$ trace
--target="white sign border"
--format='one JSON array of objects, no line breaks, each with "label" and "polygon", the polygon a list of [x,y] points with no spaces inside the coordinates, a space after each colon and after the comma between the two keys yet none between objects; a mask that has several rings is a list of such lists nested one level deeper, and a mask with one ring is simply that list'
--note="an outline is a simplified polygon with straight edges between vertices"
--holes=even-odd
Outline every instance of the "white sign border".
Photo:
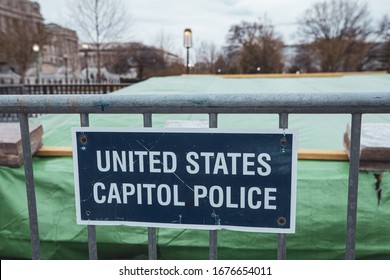
[{"label": "white sign border", "polygon": [[[169,228],[186,229],[211,230],[220,230],[222,229],[234,231],[250,232],[269,233],[295,233],[296,223],[296,208],[297,178],[298,150],[297,135],[298,133],[296,129],[231,129],[209,128],[193,128],[189,129],[185,128],[141,128],[119,127],[72,127],[71,131],[72,135],[72,146],[74,177],[76,212],[76,216],[77,224],[82,225],[130,226],[141,227]],[[135,133],[139,132],[144,133],[214,133],[219,134],[223,133],[238,134],[269,134],[292,135],[293,142],[292,149],[291,190],[290,221],[290,228],[285,228],[249,227],[234,226],[212,225],[179,224],[163,223],[132,222],[126,221],[95,221],[97,220],[87,221],[81,219],[80,198],[79,194],[80,192],[78,166],[77,132],[128,132]]]}]

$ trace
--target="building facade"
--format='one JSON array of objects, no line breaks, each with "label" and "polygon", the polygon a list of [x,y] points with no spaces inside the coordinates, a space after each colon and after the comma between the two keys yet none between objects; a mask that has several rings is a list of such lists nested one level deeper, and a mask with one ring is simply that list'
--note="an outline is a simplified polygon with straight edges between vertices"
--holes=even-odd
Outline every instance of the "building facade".
[{"label": "building facade", "polygon": [[78,37],[76,31],[66,28],[54,23],[50,23],[45,25],[46,30],[49,34],[49,41],[43,48],[41,59],[42,63],[42,70],[44,73],[55,74],[60,78],[61,74],[63,77],[70,78],[75,77],[79,69],[79,62]]},{"label": "building facade", "polygon": [[[26,38],[33,33],[40,33],[40,31],[44,29],[44,20],[40,10],[40,6],[38,3],[26,0],[0,0],[0,32],[1,36],[0,41],[0,79],[7,78],[8,76],[19,77],[14,72],[24,73],[29,64],[27,59],[25,59],[27,51],[22,54],[20,50],[26,47]],[[29,50],[32,50],[32,44],[28,44]],[[20,61],[24,59],[23,63]]]},{"label": "building facade", "polygon": [[[41,78],[52,78],[56,79],[71,78],[76,76],[79,70],[78,39],[77,33],[73,30],[65,28],[53,23],[44,25],[44,19],[40,10],[40,5],[36,2],[25,0],[0,0],[0,33],[9,36],[12,34],[19,33],[19,38],[14,40],[21,43],[25,51],[26,56],[29,52],[25,49],[32,50],[33,42],[24,39],[28,34],[45,32],[45,38],[40,44],[37,40],[39,47],[39,66]],[[9,52],[10,46],[9,42],[4,48],[0,48],[0,72],[3,72],[3,76],[12,69],[16,72],[21,72],[21,67],[6,53],[5,48]],[[25,71],[26,78],[30,79],[37,76],[35,64],[37,60],[34,58],[35,62],[30,62]],[[23,28],[23,26],[29,26],[29,29]]]},{"label": "building facade", "polygon": [[40,11],[40,5],[36,2],[25,0],[0,0],[0,30],[4,31],[10,26],[14,25],[18,22],[29,22],[38,27],[43,25],[44,20],[42,15]]}]

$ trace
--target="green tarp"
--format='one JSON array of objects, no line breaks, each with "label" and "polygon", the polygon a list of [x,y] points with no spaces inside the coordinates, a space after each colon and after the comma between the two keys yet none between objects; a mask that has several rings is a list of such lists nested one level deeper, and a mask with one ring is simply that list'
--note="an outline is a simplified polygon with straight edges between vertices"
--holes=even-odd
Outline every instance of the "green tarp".
[{"label": "green tarp", "polygon": [[[343,259],[345,254],[348,178],[349,162],[300,160],[298,166],[296,234],[287,235],[287,259]],[[76,223],[72,159],[67,157],[41,158],[33,157],[42,259],[88,259],[87,228]],[[318,94],[331,91],[358,92],[390,91],[390,75],[368,75],[337,78],[257,79],[224,79],[217,77],[185,77],[155,78],[125,89],[115,94],[154,93],[219,93],[272,91],[276,93],[285,91],[296,92],[308,91]],[[390,259],[390,186],[389,175],[385,174],[382,181],[382,198],[379,206],[375,189],[375,179],[372,173],[360,172],[359,179],[356,255],[358,259]],[[31,253],[24,173],[23,168],[0,167],[0,256],[7,258],[31,258]],[[350,119],[350,115],[290,115],[289,127],[298,129],[299,148],[334,149],[343,149],[343,134]],[[97,231],[98,255],[99,259],[147,259],[147,228],[116,226],[98,226]],[[247,233],[222,230],[218,232],[218,259],[277,259],[277,234]],[[208,231],[195,230],[157,229],[158,259],[208,259]],[[45,146],[71,146],[70,127],[79,126],[79,115],[46,115],[31,121],[43,124]],[[278,128],[278,118],[274,115],[220,115],[219,128]],[[90,126],[113,126],[142,127],[142,115],[91,115]],[[162,128],[167,120],[180,119],[208,119],[207,115],[153,115],[153,126]],[[390,115],[368,115],[363,118],[364,122],[390,122]]]}]

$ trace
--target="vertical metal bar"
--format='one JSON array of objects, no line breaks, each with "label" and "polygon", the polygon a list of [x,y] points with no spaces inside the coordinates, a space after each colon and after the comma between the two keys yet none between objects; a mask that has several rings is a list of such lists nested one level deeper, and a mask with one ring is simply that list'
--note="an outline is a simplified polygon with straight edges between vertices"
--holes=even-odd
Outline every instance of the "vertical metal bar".
[{"label": "vertical metal bar", "polygon": [[144,127],[152,127],[152,114],[148,113],[144,113],[146,114],[143,114],[143,117]]},{"label": "vertical metal bar", "polygon": [[[278,234],[278,252],[277,256],[278,260],[285,260],[286,258],[286,236],[287,235],[279,233],[281,234]],[[288,128],[288,114],[286,113],[281,113],[279,116],[279,128],[286,129]]]},{"label": "vertical metal bar", "polygon": [[[151,260],[156,260],[157,258],[157,232],[156,228],[150,227],[148,229],[148,259]],[[148,113],[144,113],[143,116],[144,127],[152,127],[152,114]]]},{"label": "vertical metal bar", "polygon": [[279,128],[283,129],[287,129],[288,127],[288,114],[286,113],[281,113],[279,116]]},{"label": "vertical metal bar", "polygon": [[156,228],[152,227],[149,227],[148,230],[148,259],[151,260],[156,260],[157,258],[157,232]]},{"label": "vertical metal bar", "polygon": [[81,114],[80,115],[80,122],[82,127],[89,127],[89,115],[87,113],[83,113]]},{"label": "vertical metal bar", "polygon": [[218,254],[218,231],[216,230],[210,230],[209,233],[209,260],[217,260]]},{"label": "vertical metal bar", "polygon": [[40,259],[40,244],[38,223],[37,210],[35,190],[33,169],[32,156],[30,142],[30,136],[28,114],[22,113],[19,116],[21,134],[23,151],[24,166],[28,208],[29,221],[30,231],[30,235],[32,250],[32,259],[36,260]]},{"label": "vertical metal bar", "polygon": [[286,258],[286,235],[282,233],[279,233],[278,236],[278,254],[277,256],[278,260],[285,260]]},{"label": "vertical metal bar", "polygon": [[[97,260],[97,251],[96,232],[96,226],[94,225],[89,225],[87,226],[88,236],[88,243],[89,259],[92,260]],[[83,114],[80,114],[80,122],[82,127],[89,127],[89,115],[85,113],[81,113]]]},{"label": "vertical metal bar", "polygon": [[[209,233],[209,259],[212,260],[217,260],[218,252],[218,231],[216,230],[210,230]],[[215,113],[210,113],[209,116],[209,128],[217,128],[218,126],[218,115]]]},{"label": "vertical metal bar", "polygon": [[362,114],[352,114],[351,134],[350,149],[350,155],[349,178],[348,198],[347,221],[346,251],[346,259],[351,260],[355,259],[356,228],[357,214],[358,186],[359,167],[360,159],[360,146],[361,128]]},{"label": "vertical metal bar", "polygon": [[218,114],[214,113],[210,113],[209,116],[209,128],[217,128],[218,126]]},{"label": "vertical metal bar", "polygon": [[97,251],[96,232],[96,226],[94,225],[89,225],[87,226],[88,236],[88,243],[89,259],[92,260],[97,260]]}]

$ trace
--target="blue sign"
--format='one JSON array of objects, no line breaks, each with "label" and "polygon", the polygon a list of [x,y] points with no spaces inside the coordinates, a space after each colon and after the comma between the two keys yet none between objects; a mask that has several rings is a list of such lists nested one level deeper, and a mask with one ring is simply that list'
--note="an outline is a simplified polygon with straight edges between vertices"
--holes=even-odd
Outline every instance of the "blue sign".
[{"label": "blue sign", "polygon": [[72,132],[77,220],[78,224],[113,225],[126,225],[156,227],[168,227],[202,229],[227,229],[243,231],[286,233],[295,233],[296,176],[297,148],[295,132],[290,130],[250,131],[223,131],[219,129],[187,130],[162,130],[150,129],[134,130],[103,128],[74,128]]}]

